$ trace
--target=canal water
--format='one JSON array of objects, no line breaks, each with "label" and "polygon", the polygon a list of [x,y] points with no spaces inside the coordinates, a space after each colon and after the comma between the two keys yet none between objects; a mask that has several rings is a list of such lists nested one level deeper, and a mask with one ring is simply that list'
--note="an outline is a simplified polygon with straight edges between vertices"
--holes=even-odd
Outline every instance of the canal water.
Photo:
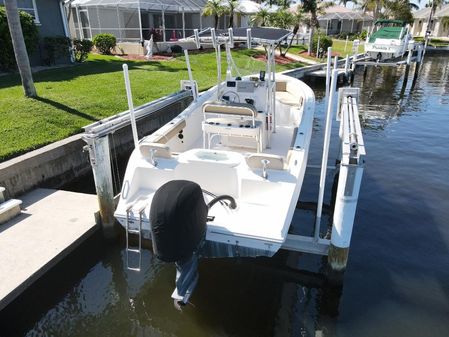
[{"label": "canal water", "polygon": [[[402,68],[370,68],[364,73],[363,68],[357,69],[353,86],[361,88],[360,110],[367,149],[366,164],[353,234],[348,266],[342,287],[332,286],[325,277],[322,258],[282,251],[272,259],[203,260],[200,265],[200,281],[189,305],[182,312],[175,309],[170,297],[174,284],[174,268],[156,260],[147,249],[143,256],[143,270],[139,273],[127,271],[123,243],[111,245],[104,242],[96,235],[0,314],[0,336],[223,336],[371,336],[375,337],[404,336],[449,336],[449,57],[429,56],[418,71],[412,66],[408,73]],[[319,164],[324,122],[323,86],[313,84],[318,100],[310,164]],[[305,206],[316,200],[318,172],[310,170],[301,200]],[[302,226],[301,220],[314,215],[312,210],[297,210],[292,231],[310,233],[313,229]],[[336,149],[337,143],[333,137],[332,148]]]}]

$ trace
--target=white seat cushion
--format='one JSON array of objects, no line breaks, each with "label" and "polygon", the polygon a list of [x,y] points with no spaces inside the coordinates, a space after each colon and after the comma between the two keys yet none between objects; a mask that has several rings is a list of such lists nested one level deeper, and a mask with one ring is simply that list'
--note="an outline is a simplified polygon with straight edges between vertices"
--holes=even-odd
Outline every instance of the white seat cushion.
[{"label": "white seat cushion", "polygon": [[281,92],[276,92],[276,99],[281,103],[286,105],[295,106],[299,106],[300,104],[299,98],[296,97],[290,93],[286,91],[279,91]]}]

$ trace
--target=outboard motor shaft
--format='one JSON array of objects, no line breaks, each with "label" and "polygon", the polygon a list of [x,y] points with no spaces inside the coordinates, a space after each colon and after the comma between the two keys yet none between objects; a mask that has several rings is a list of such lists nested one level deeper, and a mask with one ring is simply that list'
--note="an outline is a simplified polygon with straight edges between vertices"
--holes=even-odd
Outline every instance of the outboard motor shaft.
[{"label": "outboard motor shaft", "polygon": [[198,265],[199,251],[205,238],[206,230],[206,224],[208,220],[208,211],[217,201],[229,200],[231,209],[236,208],[235,200],[229,196],[219,196],[206,205],[201,187],[197,183],[184,180],[172,180],[161,186],[154,195],[150,211],[153,250],[156,257],[165,262],[174,262],[176,266],[176,288],[171,296],[179,305],[187,303],[198,281]]}]

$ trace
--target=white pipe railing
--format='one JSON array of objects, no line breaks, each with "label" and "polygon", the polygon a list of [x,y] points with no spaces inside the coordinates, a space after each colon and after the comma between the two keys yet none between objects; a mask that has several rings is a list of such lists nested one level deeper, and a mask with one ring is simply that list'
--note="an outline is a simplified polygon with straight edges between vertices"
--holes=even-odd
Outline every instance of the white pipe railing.
[{"label": "white pipe railing", "polygon": [[327,106],[327,104],[329,93],[330,80],[331,68],[331,61],[332,47],[328,47],[327,52],[327,58],[326,77],[326,83],[325,102],[325,106]]},{"label": "white pipe railing", "polygon": [[128,65],[127,64],[123,64],[124,77],[128,103],[130,115],[131,124],[135,148],[139,147],[138,146],[138,138],[137,127],[135,118],[134,109],[131,90],[130,85],[128,69]]},{"label": "white pipe railing", "polygon": [[325,130],[322,160],[318,200],[314,235],[314,239],[317,240],[319,239],[322,210],[323,201],[327,167],[328,158],[330,142],[331,131],[332,125],[332,111],[336,89],[337,83],[338,74],[338,70],[334,69],[332,73],[332,78],[329,96],[329,99],[327,103],[327,108]]},{"label": "white pipe railing", "polygon": [[193,98],[195,102],[197,99],[197,89],[195,83],[193,79],[193,75],[192,73],[190,61],[188,51],[189,50],[185,49],[184,52],[187,66],[189,79],[192,90]]}]

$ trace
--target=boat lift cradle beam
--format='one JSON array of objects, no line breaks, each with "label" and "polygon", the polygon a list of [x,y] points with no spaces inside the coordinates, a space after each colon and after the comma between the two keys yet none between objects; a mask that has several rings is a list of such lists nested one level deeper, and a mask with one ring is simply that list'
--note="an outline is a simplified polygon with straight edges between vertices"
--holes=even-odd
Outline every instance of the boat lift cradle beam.
[{"label": "boat lift cradle beam", "polygon": [[[344,270],[346,266],[356,209],[364,166],[364,156],[366,155],[362,132],[357,104],[359,96],[359,88],[339,88],[336,119],[340,122],[339,135],[341,151],[341,155],[339,167],[340,172],[338,180],[337,191],[334,210],[332,232],[330,240],[317,237],[288,234],[282,248],[291,251],[323,255],[327,255],[329,264],[332,269],[338,271]],[[317,231],[319,235],[319,227]]]}]

